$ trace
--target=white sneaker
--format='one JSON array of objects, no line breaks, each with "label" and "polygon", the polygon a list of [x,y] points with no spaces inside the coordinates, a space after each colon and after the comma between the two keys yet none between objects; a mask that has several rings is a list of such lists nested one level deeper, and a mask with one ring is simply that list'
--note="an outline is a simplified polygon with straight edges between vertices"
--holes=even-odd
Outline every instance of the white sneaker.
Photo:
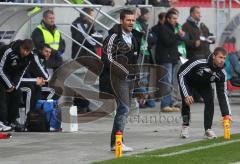
[{"label": "white sneaker", "polygon": [[[122,152],[132,152],[133,150],[133,148],[129,147],[124,144],[122,144]],[[111,146],[111,151],[115,151],[115,146],[113,146],[112,148]]]},{"label": "white sneaker", "polygon": [[189,138],[189,126],[182,126],[182,128],[180,136],[182,138]]},{"label": "white sneaker", "polygon": [[124,144],[122,144],[122,151],[125,152],[132,152],[133,150],[133,148],[129,147],[128,147]]},{"label": "white sneaker", "polygon": [[3,122],[0,122],[0,131],[5,132],[12,130],[12,127],[4,125]]},{"label": "white sneaker", "polygon": [[213,130],[211,129],[207,129],[205,132],[205,137],[208,139],[213,139],[217,138],[217,137]]}]

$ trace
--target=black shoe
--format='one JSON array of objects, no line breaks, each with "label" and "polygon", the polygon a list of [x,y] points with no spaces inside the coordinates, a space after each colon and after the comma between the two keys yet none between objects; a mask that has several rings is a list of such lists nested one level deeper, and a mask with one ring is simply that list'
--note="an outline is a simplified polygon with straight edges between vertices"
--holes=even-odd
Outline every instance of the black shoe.
[{"label": "black shoe", "polygon": [[25,125],[22,125],[17,122],[17,121],[13,121],[15,122],[10,123],[10,125],[15,132],[24,132],[25,130]]}]

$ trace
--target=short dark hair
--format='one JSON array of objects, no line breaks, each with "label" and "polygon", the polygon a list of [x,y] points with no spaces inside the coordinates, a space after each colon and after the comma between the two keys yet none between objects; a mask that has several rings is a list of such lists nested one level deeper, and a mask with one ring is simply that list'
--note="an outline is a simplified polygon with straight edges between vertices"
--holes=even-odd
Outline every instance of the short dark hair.
[{"label": "short dark hair", "polygon": [[42,50],[45,48],[49,48],[52,49],[49,44],[44,43],[40,45],[39,49]]},{"label": "short dark hair", "polygon": [[225,56],[228,54],[225,48],[221,47],[216,47],[214,50],[213,54],[216,55],[220,53],[224,55]]},{"label": "short dark hair", "polygon": [[178,10],[175,8],[171,8],[167,11],[172,11],[176,13],[178,16],[179,14],[179,10]]},{"label": "short dark hair", "polygon": [[43,18],[46,18],[49,14],[54,15],[54,14],[53,10],[47,10],[43,12]]},{"label": "short dark hair", "polygon": [[195,13],[195,9],[200,8],[200,6],[192,6],[190,9],[190,16],[194,11]]},{"label": "short dark hair", "polygon": [[165,19],[170,18],[174,15],[177,15],[177,13],[173,11],[169,11],[167,12],[165,17],[167,18]]},{"label": "short dark hair", "polygon": [[[87,8],[84,8],[81,10],[89,15],[93,10],[92,8],[85,7]],[[84,15],[86,14],[80,13],[80,17],[82,17],[82,18],[86,16]]]},{"label": "short dark hair", "polygon": [[159,20],[163,20],[165,18],[166,14],[166,12],[161,12],[160,14],[159,12],[158,18]]},{"label": "short dark hair", "polygon": [[31,51],[32,50],[34,46],[32,40],[30,39],[26,39],[22,40],[22,41],[20,45],[23,49]]},{"label": "short dark hair", "polygon": [[120,13],[120,20],[124,20],[125,16],[128,15],[134,15],[134,14],[131,10],[123,9]]}]

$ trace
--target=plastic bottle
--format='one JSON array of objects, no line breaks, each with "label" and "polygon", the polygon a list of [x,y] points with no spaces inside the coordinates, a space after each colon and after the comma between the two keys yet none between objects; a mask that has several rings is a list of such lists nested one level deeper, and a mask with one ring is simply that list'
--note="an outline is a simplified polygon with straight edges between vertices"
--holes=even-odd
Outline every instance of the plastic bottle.
[{"label": "plastic bottle", "polygon": [[227,117],[225,116],[223,120],[224,132],[224,138],[228,140],[230,139],[230,121],[229,117]]},{"label": "plastic bottle", "polygon": [[117,131],[116,135],[115,138],[116,136],[115,147],[115,152],[116,158],[118,158],[122,157],[122,135],[121,131]]}]

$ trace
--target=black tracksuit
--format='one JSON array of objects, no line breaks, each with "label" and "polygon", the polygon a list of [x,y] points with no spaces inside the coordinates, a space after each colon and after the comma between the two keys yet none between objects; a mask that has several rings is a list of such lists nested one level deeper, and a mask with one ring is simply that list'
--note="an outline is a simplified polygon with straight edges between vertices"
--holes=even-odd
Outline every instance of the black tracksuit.
[{"label": "black tracksuit", "polygon": [[[47,65],[47,61],[39,52],[35,51],[33,53],[33,58],[32,56],[31,62],[22,80],[21,87],[21,91],[25,92],[27,93],[26,102],[26,113],[30,110],[31,110],[35,109],[36,103],[38,99],[41,99],[41,91],[45,91],[50,92],[51,96],[51,99],[55,92],[54,89],[47,87],[42,87],[38,85],[36,85],[36,81],[34,81],[37,77],[41,77],[45,80],[47,80],[49,79],[49,75],[47,69],[46,70]],[[32,81],[27,81],[29,80],[34,80]]]},{"label": "black tracksuit", "polygon": [[231,113],[228,98],[226,92],[226,75],[224,69],[218,68],[213,68],[212,57],[211,55],[208,60],[204,59],[196,60],[191,60],[182,65],[178,73],[178,80],[180,88],[182,99],[182,109],[183,125],[189,125],[190,117],[190,108],[185,102],[185,97],[192,95],[192,90],[195,90],[203,97],[205,106],[204,111],[204,126],[205,130],[211,129],[214,112],[214,98],[211,83],[215,82],[216,86],[217,95],[222,116],[231,115]]},{"label": "black tracksuit", "polygon": [[[21,57],[20,54],[20,47],[22,40],[18,40],[13,42],[8,45],[2,46],[0,50],[0,120],[4,123],[11,123],[15,121],[18,116],[18,110],[20,102],[21,96],[20,92],[18,88],[20,84],[22,78],[25,72],[29,65],[31,59],[31,55],[30,55],[26,57]],[[9,93],[5,91],[9,89],[14,85],[15,89],[15,90]]]}]

